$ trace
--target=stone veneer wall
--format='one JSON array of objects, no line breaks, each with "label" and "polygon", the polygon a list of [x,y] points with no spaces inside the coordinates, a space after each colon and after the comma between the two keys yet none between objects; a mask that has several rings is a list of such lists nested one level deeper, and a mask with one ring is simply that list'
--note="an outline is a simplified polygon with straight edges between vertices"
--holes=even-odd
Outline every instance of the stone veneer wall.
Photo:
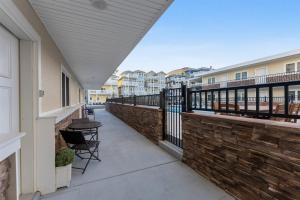
[{"label": "stone veneer wall", "polygon": [[0,200],[8,200],[7,197],[7,192],[9,185],[9,171],[10,165],[9,158],[6,159],[0,162]]},{"label": "stone veneer wall", "polygon": [[106,106],[106,110],[108,111],[117,117],[136,130],[143,135],[156,144],[161,140],[162,140],[163,135],[162,112],[160,109],[140,106],[136,106],[119,104],[111,103],[107,103]]},{"label": "stone veneer wall", "polygon": [[55,124],[56,141],[56,151],[57,151],[62,148],[66,147],[66,145],[64,141],[60,135],[58,131],[64,129],[69,126],[70,123],[71,125],[72,119],[78,119],[80,116],[81,108],[75,111],[70,115],[59,122]]},{"label": "stone veneer wall", "polygon": [[182,114],[183,124],[183,161],[200,174],[204,176],[231,194],[238,199],[250,200],[263,199],[279,199],[283,200],[300,199],[300,125],[294,124],[229,116],[187,113]]}]

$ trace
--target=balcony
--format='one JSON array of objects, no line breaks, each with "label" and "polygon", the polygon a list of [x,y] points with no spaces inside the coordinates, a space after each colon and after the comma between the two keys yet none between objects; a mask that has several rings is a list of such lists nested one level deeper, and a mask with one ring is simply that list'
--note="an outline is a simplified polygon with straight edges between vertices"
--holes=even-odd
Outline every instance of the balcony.
[{"label": "balcony", "polygon": [[281,73],[259,76],[248,77],[247,79],[241,80],[233,80],[218,82],[211,84],[202,84],[202,89],[206,90],[224,88],[238,87],[256,85],[274,83],[278,83],[296,81],[300,81],[300,72],[292,72],[288,73]]},{"label": "balcony", "polygon": [[255,83],[255,79],[249,78],[251,79],[243,80],[230,81],[227,83],[227,87],[235,87],[244,86],[255,85],[256,81]]},{"label": "balcony", "polygon": [[202,89],[205,90],[215,89],[219,89],[221,85],[220,83],[216,83],[212,84],[202,85]]},{"label": "balcony", "polygon": [[[145,199],[165,199],[180,200],[184,199],[195,200],[227,200],[234,199],[212,183],[203,178],[184,164],[174,157],[170,155],[156,145],[152,143],[138,132],[124,123],[122,121],[106,111],[102,110],[96,110],[96,119],[102,122],[105,126],[100,130],[99,135],[102,142],[100,151],[102,162],[91,162],[86,172],[83,176],[80,171],[73,170],[71,187],[49,195],[44,196],[44,200],[81,200],[85,199],[90,200],[103,199],[103,200],[126,199],[134,200]],[[76,160],[74,164],[82,164],[81,160]]]},{"label": "balcony", "polygon": [[300,72],[293,72],[289,73],[283,73],[271,75],[269,75],[265,77],[266,83],[273,83],[284,82],[295,81],[299,81],[300,79]]}]

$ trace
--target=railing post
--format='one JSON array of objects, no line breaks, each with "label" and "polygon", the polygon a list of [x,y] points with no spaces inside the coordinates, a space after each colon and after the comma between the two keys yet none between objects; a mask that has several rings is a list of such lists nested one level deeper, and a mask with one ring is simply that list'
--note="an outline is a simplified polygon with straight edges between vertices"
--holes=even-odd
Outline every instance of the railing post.
[{"label": "railing post", "polygon": [[166,138],[166,134],[165,136],[166,132],[166,93],[167,89],[164,88],[160,94],[160,109],[162,109],[162,140],[165,140]]},{"label": "railing post", "polygon": [[122,104],[124,104],[124,96],[122,96]]},{"label": "railing post", "polygon": [[289,89],[288,85],[284,85],[284,94],[285,98],[284,107],[284,112],[285,116],[289,115]]},{"label": "railing post", "polygon": [[160,109],[164,109],[164,105],[165,101],[164,103],[165,97],[165,91],[167,90],[163,89],[160,93],[160,97],[159,101]]},{"label": "railing post", "polygon": [[187,88],[187,103],[186,101],[187,105],[187,110],[185,111],[189,112],[192,112],[192,95],[191,88]]},{"label": "railing post", "polygon": [[135,107],[136,105],[136,95],[134,95],[133,98],[133,103]]},{"label": "railing post", "polygon": [[187,112],[187,89],[186,85],[182,84],[181,87],[182,104],[182,112]]}]

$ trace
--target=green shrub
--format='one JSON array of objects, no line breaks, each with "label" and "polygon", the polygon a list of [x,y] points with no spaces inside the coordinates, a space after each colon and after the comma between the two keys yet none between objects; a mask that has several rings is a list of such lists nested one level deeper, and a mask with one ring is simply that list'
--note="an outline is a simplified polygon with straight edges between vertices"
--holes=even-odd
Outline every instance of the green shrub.
[{"label": "green shrub", "polygon": [[75,152],[72,150],[68,148],[64,149],[63,149],[57,152],[55,158],[55,166],[58,167],[64,166],[68,165],[73,162],[75,156]]}]

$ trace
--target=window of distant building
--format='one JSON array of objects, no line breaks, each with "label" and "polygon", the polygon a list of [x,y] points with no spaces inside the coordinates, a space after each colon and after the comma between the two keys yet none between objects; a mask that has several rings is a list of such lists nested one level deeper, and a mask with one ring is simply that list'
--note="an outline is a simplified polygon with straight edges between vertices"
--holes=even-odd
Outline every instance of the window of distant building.
[{"label": "window of distant building", "polygon": [[289,63],[291,64],[286,64],[286,71],[287,73],[294,72],[295,72],[295,65],[296,67],[295,63]]},{"label": "window of distant building", "polygon": [[208,78],[208,84],[214,84],[215,82],[215,77],[210,77],[212,78]]},{"label": "window of distant building", "polygon": [[248,76],[247,72],[239,72],[235,74],[235,79],[238,80],[244,80],[248,78]]},{"label": "window of distant building", "polygon": [[286,69],[286,73],[289,73],[297,71],[299,72],[300,70],[300,62],[296,62],[298,63],[292,63],[286,64],[286,68],[284,69]]}]

